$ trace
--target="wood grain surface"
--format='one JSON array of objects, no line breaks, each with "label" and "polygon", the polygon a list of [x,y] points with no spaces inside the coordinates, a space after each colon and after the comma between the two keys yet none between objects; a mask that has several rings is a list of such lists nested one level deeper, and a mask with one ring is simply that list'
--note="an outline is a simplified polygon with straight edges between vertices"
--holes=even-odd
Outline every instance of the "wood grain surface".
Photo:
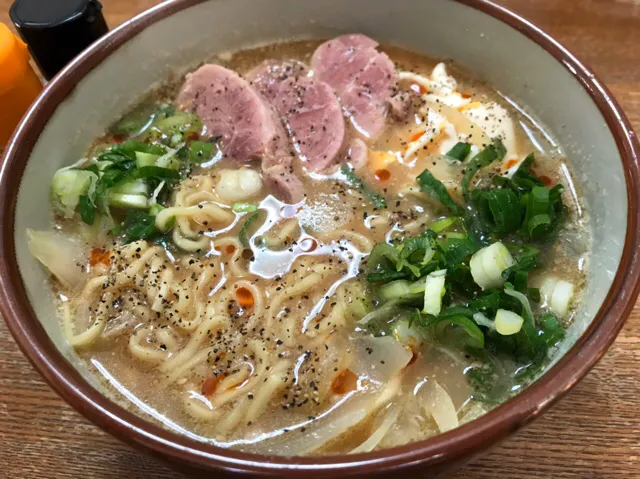
[{"label": "wood grain surface", "polygon": [[[615,344],[595,369],[570,393],[539,420],[493,449],[490,453],[472,462],[452,477],[457,479],[476,478],[526,479],[531,478],[640,478],[640,312],[639,303]],[[136,452],[92,425],[67,405],[47,386],[22,355],[4,325],[0,321],[0,477],[25,479],[62,478],[183,478],[156,460]],[[502,4],[523,15],[558,39],[596,72],[610,88],[630,118],[636,130],[640,132],[640,0],[498,0]],[[108,23],[113,27],[158,2],[154,0],[101,0]],[[12,0],[0,0],[0,21],[9,24],[8,10]]]}]

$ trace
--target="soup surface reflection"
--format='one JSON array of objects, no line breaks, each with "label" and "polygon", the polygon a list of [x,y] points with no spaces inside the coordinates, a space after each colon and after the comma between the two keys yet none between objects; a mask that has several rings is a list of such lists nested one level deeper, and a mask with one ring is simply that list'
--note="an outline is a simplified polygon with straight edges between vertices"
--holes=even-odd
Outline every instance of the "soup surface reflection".
[{"label": "soup surface reflection", "polygon": [[325,42],[291,42],[220,55],[179,80],[156,89],[91,145],[85,158],[57,172],[51,183],[55,221],[52,231],[29,231],[30,249],[50,272],[63,330],[70,343],[104,382],[112,398],[186,435],[227,447],[267,454],[310,455],[371,451],[421,440],[470,421],[517,393],[542,372],[572,319],[587,268],[589,239],[586,216],[564,152],[524,108],[449,64],[378,43],[361,35],[347,35]]}]

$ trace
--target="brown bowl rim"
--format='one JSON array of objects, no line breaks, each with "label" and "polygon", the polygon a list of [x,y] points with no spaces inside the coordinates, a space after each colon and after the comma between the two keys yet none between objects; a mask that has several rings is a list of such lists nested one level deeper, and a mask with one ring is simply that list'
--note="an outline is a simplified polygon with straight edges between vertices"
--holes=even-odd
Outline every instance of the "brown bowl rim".
[{"label": "brown bowl rim", "polygon": [[585,89],[600,111],[614,137],[623,162],[628,201],[627,231],[620,266],[605,300],[590,326],[567,353],[524,393],[517,396],[478,419],[451,431],[423,441],[373,453],[316,457],[263,456],[225,449],[184,437],[138,417],[100,394],[66,360],[50,340],[34,314],[18,269],[14,243],[15,207],[20,181],[34,145],[51,115],[82,78],[112,52],[153,23],[205,0],[173,0],[157,5],[115,29],[85,51],[52,80],[26,114],[7,146],[0,169],[0,211],[3,215],[0,233],[0,311],[17,343],[38,371],[59,395],[92,422],[125,442],[169,460],[198,468],[272,476],[306,477],[332,473],[347,476],[386,472],[420,465],[424,467],[468,459],[534,419],[584,377],[611,345],[632,310],[640,288],[640,255],[633,254],[640,246],[640,238],[637,232],[639,222],[640,144],[627,118],[603,83],[565,48],[533,24],[505,8],[485,0],[454,0],[491,16],[514,28],[542,47],[569,70]]}]

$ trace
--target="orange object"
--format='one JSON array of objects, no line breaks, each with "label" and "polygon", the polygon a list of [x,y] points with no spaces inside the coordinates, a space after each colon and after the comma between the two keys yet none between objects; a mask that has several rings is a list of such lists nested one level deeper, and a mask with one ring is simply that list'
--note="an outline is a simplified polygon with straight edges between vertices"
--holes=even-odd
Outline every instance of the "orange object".
[{"label": "orange object", "polygon": [[509,169],[516,165],[518,162],[518,160],[512,159],[510,160],[508,160],[505,165],[505,169]]},{"label": "orange object", "polygon": [[240,287],[236,292],[236,298],[238,302],[242,308],[252,308],[254,305],[254,299],[253,295],[250,290],[244,287]]},{"label": "orange object", "polygon": [[347,368],[338,374],[334,379],[331,386],[332,390],[335,394],[343,395],[349,392],[356,390],[358,386],[358,376]]},{"label": "orange object", "polygon": [[391,172],[387,169],[379,169],[375,171],[375,179],[381,182],[385,182],[388,181],[391,177]]},{"label": "orange object", "polygon": [[219,374],[206,378],[203,383],[201,392],[207,398],[211,396],[215,393],[220,381],[224,378],[224,374]]},{"label": "orange object", "polygon": [[410,140],[412,142],[414,142],[418,140],[427,132],[423,131],[420,131],[422,132],[418,132],[413,135]]},{"label": "orange object", "polygon": [[110,266],[110,253],[107,249],[106,251],[100,248],[95,248],[91,250],[89,262],[90,266],[94,266],[100,263],[104,264],[106,266]]},{"label": "orange object", "polygon": [[4,147],[23,115],[43,88],[41,82],[29,63],[29,54],[26,44],[13,34],[7,26],[0,22],[0,148]]},{"label": "orange object", "polygon": [[552,183],[552,181],[550,177],[543,175],[539,177],[542,180],[546,187],[550,187]]}]

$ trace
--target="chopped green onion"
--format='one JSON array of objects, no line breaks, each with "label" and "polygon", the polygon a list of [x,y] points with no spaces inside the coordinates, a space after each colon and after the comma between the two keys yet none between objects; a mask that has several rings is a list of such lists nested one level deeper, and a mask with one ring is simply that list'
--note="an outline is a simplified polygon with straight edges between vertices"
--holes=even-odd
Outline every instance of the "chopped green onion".
[{"label": "chopped green onion", "polygon": [[540,290],[546,305],[550,311],[559,317],[564,318],[568,314],[570,303],[574,293],[574,285],[570,282],[552,277],[550,277],[545,279]]},{"label": "chopped green onion", "polygon": [[442,316],[442,315],[433,321],[434,326],[436,326],[436,335],[444,341],[448,342],[452,341],[448,334],[451,330],[451,326],[457,326],[465,334],[462,338],[454,336],[454,341],[459,342],[462,347],[478,348],[483,348],[485,343],[484,334],[473,320],[465,316],[460,315]]},{"label": "chopped green onion", "polygon": [[135,180],[125,183],[119,184],[111,188],[110,191],[112,193],[117,193],[131,195],[141,195],[146,197],[149,193],[149,188],[144,179],[139,179]]},{"label": "chopped green onion", "polygon": [[354,173],[350,166],[345,164],[341,167],[340,171],[345,177],[348,183],[355,188],[361,191],[374,206],[375,208],[380,209],[386,208],[386,200],[368,185],[364,183],[362,179]]},{"label": "chopped green onion", "polygon": [[158,156],[164,155],[165,149],[162,145],[156,144],[150,144],[138,141],[129,140],[117,145],[115,145],[108,151],[123,154],[129,158],[135,159],[135,153],[139,152],[151,154]]},{"label": "chopped green onion", "polygon": [[506,153],[506,150],[502,142],[499,138],[494,138],[492,144],[488,146],[473,157],[465,169],[465,173],[463,177],[462,184],[463,195],[467,198],[470,192],[469,187],[471,182],[477,171],[489,165],[495,161],[503,158]]},{"label": "chopped green onion", "polygon": [[233,204],[232,210],[236,213],[250,213],[254,212],[258,210],[258,205],[255,204],[238,202]]},{"label": "chopped green onion", "polygon": [[387,282],[396,279],[408,278],[411,274],[410,272],[397,271],[395,266],[399,259],[399,253],[397,249],[387,243],[378,243],[372,250],[367,260],[367,275],[368,281],[373,282],[383,281]]},{"label": "chopped green onion", "polygon": [[256,211],[248,216],[240,230],[238,236],[238,238],[242,244],[246,247],[250,247],[250,240],[249,231],[254,223],[259,219],[260,215],[260,211]]},{"label": "chopped green onion", "polygon": [[494,321],[490,320],[486,315],[480,312],[476,312],[478,313],[473,314],[473,318],[476,323],[481,326],[487,327],[490,330],[495,330],[496,328]]},{"label": "chopped green onion", "polygon": [[474,281],[484,290],[498,288],[502,287],[504,283],[502,276],[502,272],[516,263],[508,250],[501,242],[497,242],[489,246],[481,249],[472,255],[470,262],[470,268]]},{"label": "chopped green onion", "polygon": [[178,158],[177,159],[177,154],[180,152],[183,145],[178,145],[177,147],[168,151],[162,156],[156,160],[156,166],[162,168],[174,170],[178,170],[180,168],[181,164]]},{"label": "chopped green onion", "polygon": [[156,203],[155,202],[149,209],[149,214],[155,216],[163,210],[166,208],[162,206]]},{"label": "chopped green onion", "polygon": [[446,156],[462,162],[464,161],[469,154],[471,150],[471,145],[467,143],[463,142],[459,142],[447,152]]},{"label": "chopped green onion", "polygon": [[[511,179],[511,184],[516,187],[514,189],[523,192],[529,191],[536,186],[544,186],[544,181],[539,178],[532,173],[530,168],[535,158],[534,153],[530,153],[521,163]],[[500,177],[496,177],[495,179],[502,178]]]},{"label": "chopped green onion", "polygon": [[379,287],[379,292],[382,298],[385,302],[396,299],[408,296],[413,294],[410,287],[411,282],[406,280],[395,280],[397,281],[392,281],[383,285]]},{"label": "chopped green onion", "polygon": [[148,104],[144,104],[137,107],[125,115],[117,122],[110,127],[111,134],[122,135],[135,136],[139,135],[148,129],[160,111],[158,105]]},{"label": "chopped green onion", "polygon": [[184,142],[184,137],[181,133],[177,133],[173,135],[172,135],[169,142],[170,146],[175,147],[179,146],[180,144]]},{"label": "chopped green onion", "polygon": [[451,217],[446,217],[435,221],[429,225],[429,229],[433,231],[438,234],[439,234],[445,231],[456,223],[457,219],[456,217],[450,216]]},{"label": "chopped green onion", "polygon": [[446,240],[462,240],[467,238],[469,236],[465,233],[455,232],[444,233],[443,238]]},{"label": "chopped green onion", "polygon": [[122,238],[124,243],[128,243],[139,240],[148,239],[157,233],[155,226],[155,217],[141,211],[130,210],[120,228],[122,232]]},{"label": "chopped green onion", "polygon": [[487,190],[479,189],[474,189],[471,195],[471,200],[478,212],[481,221],[493,232],[502,234],[514,232],[518,230],[522,223],[520,200],[514,191],[510,189],[492,188]]},{"label": "chopped green onion", "polygon": [[528,299],[525,294],[514,290],[511,284],[507,283],[505,286],[504,291],[506,294],[515,298],[521,303],[523,310],[523,314],[526,320],[533,325],[535,324],[535,319]]},{"label": "chopped green onion", "polygon": [[214,146],[212,143],[203,141],[192,141],[189,146],[188,155],[189,161],[196,163],[201,163],[210,159],[213,155]]},{"label": "chopped green onion", "polygon": [[153,126],[165,135],[172,136],[178,133],[184,134],[193,133],[198,133],[202,127],[202,124],[199,118],[193,114],[185,112],[178,112],[174,115],[154,122]]},{"label": "chopped green onion", "polygon": [[546,313],[539,317],[539,323],[542,333],[540,337],[542,338],[548,347],[552,347],[558,344],[565,337],[566,333],[562,325],[554,315],[550,313]]},{"label": "chopped green onion", "polygon": [[136,166],[139,168],[149,166],[155,166],[159,156],[154,154],[137,151],[135,152],[136,160]]},{"label": "chopped green onion", "polygon": [[95,207],[87,195],[81,195],[79,198],[79,210],[81,218],[83,222],[89,225],[93,225],[95,218]]},{"label": "chopped green onion", "polygon": [[511,311],[500,309],[497,312],[495,319],[495,328],[498,333],[504,336],[512,335],[518,333],[522,328],[524,320],[521,316]]},{"label": "chopped green onion", "polygon": [[146,209],[149,207],[149,202],[147,197],[142,195],[133,194],[129,194],[111,193],[109,196],[109,205],[114,207],[123,208]]},{"label": "chopped green onion", "polygon": [[448,234],[446,239],[443,244],[444,254],[446,262],[448,266],[453,266],[460,263],[473,254],[479,249],[479,245],[466,235],[463,234],[458,237],[454,237],[450,234]]},{"label": "chopped green onion", "polygon": [[445,278],[447,270],[439,270],[427,275],[425,282],[425,287],[423,313],[439,316],[442,305],[442,299],[446,291],[445,284]]},{"label": "chopped green onion", "polygon": [[429,170],[425,170],[416,178],[422,190],[433,198],[441,203],[449,209],[451,213],[457,216],[462,216],[464,213],[464,208],[457,204],[451,197],[444,184],[434,177]]},{"label": "chopped green onion", "polygon": [[180,180],[180,174],[176,171],[171,169],[158,166],[146,166],[141,168],[137,168],[128,173],[123,180],[120,181],[116,186],[129,182],[144,178],[152,178],[170,180]]},{"label": "chopped green onion", "polygon": [[527,195],[526,208],[526,212],[524,222],[525,233],[532,239],[540,238],[549,228],[552,222],[550,214],[551,205],[550,198],[550,192],[548,188],[539,186],[535,186]]},{"label": "chopped green onion", "polygon": [[415,277],[421,277],[421,267],[427,264],[433,256],[434,252],[433,246],[435,239],[435,233],[428,231],[418,237],[410,238],[404,242],[396,263],[396,271],[400,271],[405,267],[411,270]]}]

